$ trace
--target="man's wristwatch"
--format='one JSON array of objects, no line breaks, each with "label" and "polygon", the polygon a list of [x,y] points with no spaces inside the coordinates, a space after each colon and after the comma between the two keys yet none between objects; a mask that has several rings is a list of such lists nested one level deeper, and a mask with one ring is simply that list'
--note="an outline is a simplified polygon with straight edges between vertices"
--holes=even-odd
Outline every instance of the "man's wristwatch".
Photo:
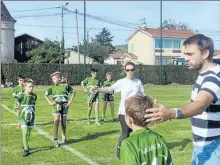
[{"label": "man's wristwatch", "polygon": [[177,109],[179,108],[174,108],[176,114],[175,118],[178,119],[182,119],[183,116],[181,110]]}]

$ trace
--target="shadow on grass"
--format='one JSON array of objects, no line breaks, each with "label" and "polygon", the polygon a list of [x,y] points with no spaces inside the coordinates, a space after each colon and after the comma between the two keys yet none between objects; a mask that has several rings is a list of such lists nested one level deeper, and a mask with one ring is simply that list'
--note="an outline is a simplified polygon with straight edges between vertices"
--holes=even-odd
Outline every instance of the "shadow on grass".
[{"label": "shadow on grass", "polygon": [[39,147],[35,148],[31,148],[30,150],[30,154],[33,154],[38,152],[50,150],[55,148],[51,145],[52,146]]},{"label": "shadow on grass", "polygon": [[77,143],[82,141],[93,140],[98,138],[99,137],[108,135],[120,132],[119,130],[114,130],[110,131],[102,132],[92,133],[94,134],[89,133],[85,136],[79,139],[71,139],[67,140],[66,144],[69,145],[67,144]]},{"label": "shadow on grass", "polygon": [[171,149],[175,148],[176,147],[181,146],[181,149],[180,147],[179,151],[183,151],[186,146],[190,143],[192,142],[192,140],[188,138],[187,138],[183,139],[183,140],[178,142],[174,142],[168,143],[168,148]]},{"label": "shadow on grass", "polygon": [[[50,125],[54,123],[53,121],[50,121],[48,122],[41,123],[39,122],[40,123],[36,122],[35,125],[38,126],[43,126]],[[68,123],[73,122],[81,121],[79,122],[84,121],[86,122],[88,120],[85,118],[81,119],[76,119],[78,120],[68,119]]]},{"label": "shadow on grass", "polygon": [[[83,118],[79,119],[68,119],[67,124],[69,123],[76,122],[87,122],[87,119],[86,118]],[[39,122],[40,123],[36,122],[35,125],[38,126],[43,126],[50,125],[54,123],[53,121],[50,121],[48,122],[41,123]],[[102,123],[115,123],[110,120],[107,121],[103,122],[99,122]],[[90,118],[91,121],[95,121],[95,118]],[[115,122],[119,122],[119,120],[117,117]]]}]

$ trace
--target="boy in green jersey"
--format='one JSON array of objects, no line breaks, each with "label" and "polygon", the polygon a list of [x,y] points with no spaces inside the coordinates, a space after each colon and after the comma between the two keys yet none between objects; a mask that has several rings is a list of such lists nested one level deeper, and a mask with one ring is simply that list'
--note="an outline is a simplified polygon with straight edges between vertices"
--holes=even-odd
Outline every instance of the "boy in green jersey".
[{"label": "boy in green jersey", "polygon": [[12,94],[14,99],[15,97],[15,103],[13,109],[15,109],[17,102],[17,98],[23,91],[24,93],[24,82],[23,84],[24,80],[24,77],[22,75],[18,75],[17,77],[18,85],[16,85],[13,89],[13,93]]},{"label": "boy in green jersey", "polygon": [[[102,121],[106,120],[105,119],[106,110],[107,106],[107,103],[109,103],[111,109],[111,113],[112,121],[114,122],[116,121],[114,117],[114,92],[109,92],[111,93],[103,93],[103,104],[102,117]],[[110,72],[107,72],[106,75],[106,81],[103,82],[102,87],[109,87],[115,82],[113,81],[112,80],[112,76]]]},{"label": "boy in green jersey", "polygon": [[120,163],[123,165],[173,165],[171,155],[166,143],[162,136],[152,131],[147,127],[148,123],[147,124],[145,117],[144,119],[145,110],[154,106],[154,102],[150,97],[146,96],[135,95],[135,96],[128,98],[125,103],[126,115],[125,119],[127,124],[133,131],[128,138],[122,141],[120,153]]},{"label": "boy in green jersey", "polygon": [[[54,147],[58,147],[59,146],[58,141],[58,131],[60,120],[61,118],[62,134],[62,143],[65,143],[67,139],[66,136],[66,123],[68,111],[69,106],[71,105],[72,101],[75,96],[75,91],[70,85],[66,84],[61,84],[61,81],[60,72],[56,72],[50,75],[52,79],[54,85],[48,89],[45,93],[45,98],[50,105],[53,106],[54,127]],[[68,96],[70,92],[71,94],[70,100]]]},{"label": "boy in green jersey", "polygon": [[32,129],[34,125],[35,115],[35,104],[37,100],[37,96],[36,94],[31,91],[33,91],[34,81],[31,79],[25,79],[24,82],[24,92],[17,96],[17,104],[18,120],[19,120],[18,125],[19,129],[21,126],[22,132],[24,153],[23,156],[25,157],[29,155],[29,148],[28,143],[30,138],[31,130]]},{"label": "boy in green jersey", "polygon": [[91,77],[87,77],[86,79],[81,82],[81,84],[84,90],[87,94],[88,111],[87,115],[87,119],[88,119],[87,123],[90,124],[90,119],[91,113],[93,106],[94,103],[95,105],[95,116],[96,120],[95,124],[98,125],[100,125],[98,117],[100,115],[98,114],[99,108],[99,93],[97,92],[93,92],[93,88],[98,87],[101,85],[100,80],[98,80],[96,79],[98,70],[94,68],[92,68],[91,71]]}]

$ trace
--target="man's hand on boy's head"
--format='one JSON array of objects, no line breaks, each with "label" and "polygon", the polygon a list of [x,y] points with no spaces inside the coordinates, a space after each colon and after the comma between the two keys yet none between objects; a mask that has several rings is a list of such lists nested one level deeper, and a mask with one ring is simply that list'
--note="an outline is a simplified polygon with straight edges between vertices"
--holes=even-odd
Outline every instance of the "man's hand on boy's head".
[{"label": "man's hand on boy's head", "polygon": [[147,122],[152,123],[150,124],[155,124],[163,122],[172,118],[173,112],[173,110],[171,110],[163,105],[158,103],[157,104],[158,107],[148,109],[144,112],[146,113],[144,116]]}]

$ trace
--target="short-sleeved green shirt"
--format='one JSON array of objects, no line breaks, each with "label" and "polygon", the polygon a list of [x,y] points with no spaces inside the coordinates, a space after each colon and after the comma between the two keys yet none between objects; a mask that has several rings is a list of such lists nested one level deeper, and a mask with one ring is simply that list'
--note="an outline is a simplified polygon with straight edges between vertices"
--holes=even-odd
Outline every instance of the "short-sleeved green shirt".
[{"label": "short-sleeved green shirt", "polygon": [[95,79],[91,77],[87,77],[84,81],[83,79],[83,85],[86,86],[87,90],[88,88],[87,97],[87,102],[90,103],[98,103],[99,101],[99,94],[97,93],[98,94],[93,93],[91,89],[94,87],[98,86],[99,88],[101,85],[101,81],[97,79]]},{"label": "short-sleeved green shirt", "polygon": [[[19,108],[21,109],[18,117],[21,122],[22,122],[22,126],[28,127],[32,127],[34,125],[35,113],[35,106],[37,99],[37,95],[34,93],[33,92],[28,95],[26,95],[23,91],[19,96],[18,94],[17,101],[17,106],[21,107]],[[30,120],[30,122],[27,121]],[[32,113],[27,113],[30,112]]]},{"label": "short-sleeved green shirt", "polygon": [[122,143],[120,151],[120,161],[121,165],[169,165],[173,165],[171,155],[166,143],[162,136],[154,132],[149,129],[142,129],[131,133],[129,137],[122,141]]},{"label": "short-sleeved green shirt", "polygon": [[[70,85],[66,84],[56,84],[58,85],[54,85],[47,90],[45,92],[45,96],[52,96],[53,101],[57,102],[56,103],[56,105],[54,105],[52,110],[53,112],[53,114],[60,114],[62,113],[63,115],[67,115],[68,111],[68,107],[63,106],[63,104],[67,103],[69,98],[68,96],[70,92],[72,94],[74,93],[75,95],[75,91]],[[62,111],[61,104],[64,109]]]},{"label": "short-sleeved green shirt", "polygon": [[58,85],[54,85],[47,90],[46,89],[45,96],[52,96],[52,98],[54,101],[58,99],[58,100],[61,99],[61,101],[68,101],[68,94],[71,93],[75,93],[75,91],[72,87],[67,84],[56,84]]}]

